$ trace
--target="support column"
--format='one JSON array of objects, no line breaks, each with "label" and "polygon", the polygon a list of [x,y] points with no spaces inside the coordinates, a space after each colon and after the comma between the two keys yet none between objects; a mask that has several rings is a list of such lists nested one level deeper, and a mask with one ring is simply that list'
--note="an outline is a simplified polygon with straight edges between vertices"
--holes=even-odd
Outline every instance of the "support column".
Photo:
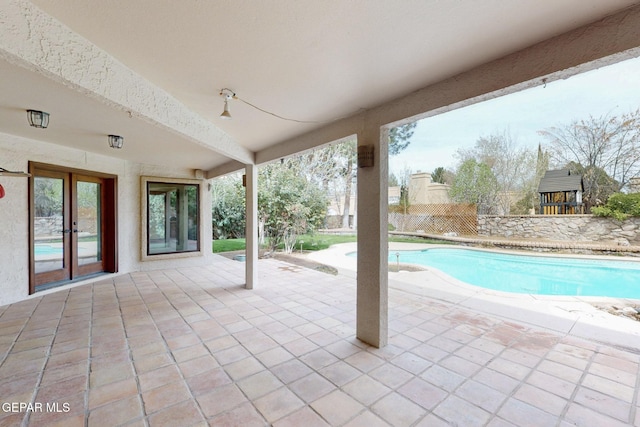
[{"label": "support column", "polygon": [[246,275],[245,289],[253,289],[257,282],[258,241],[258,166],[249,164],[245,166],[246,180],[246,186],[245,190],[246,198],[246,227],[245,231],[246,245],[246,255],[245,259]]},{"label": "support column", "polygon": [[365,146],[373,149],[373,162],[371,166],[364,167],[360,158],[357,175],[357,210],[358,214],[357,263],[357,306],[356,337],[365,343],[378,347],[386,346],[388,339],[388,131],[382,129],[377,125],[368,125],[358,136],[358,145],[359,153]]}]

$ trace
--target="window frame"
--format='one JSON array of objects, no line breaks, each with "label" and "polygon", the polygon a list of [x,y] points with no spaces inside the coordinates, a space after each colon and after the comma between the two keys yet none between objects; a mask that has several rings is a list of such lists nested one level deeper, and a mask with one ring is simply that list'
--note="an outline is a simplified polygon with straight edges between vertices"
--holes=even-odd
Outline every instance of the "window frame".
[{"label": "window frame", "polygon": [[[204,256],[204,251],[202,239],[202,234],[203,226],[202,221],[204,217],[203,212],[203,194],[204,190],[203,181],[196,179],[165,177],[148,176],[141,176],[141,231],[140,252],[142,261],[153,261],[157,260],[196,257]],[[166,252],[154,254],[149,254],[149,226],[148,222],[149,196],[149,183],[168,184],[195,185],[197,188],[197,235],[198,249],[194,250],[175,252]]]}]

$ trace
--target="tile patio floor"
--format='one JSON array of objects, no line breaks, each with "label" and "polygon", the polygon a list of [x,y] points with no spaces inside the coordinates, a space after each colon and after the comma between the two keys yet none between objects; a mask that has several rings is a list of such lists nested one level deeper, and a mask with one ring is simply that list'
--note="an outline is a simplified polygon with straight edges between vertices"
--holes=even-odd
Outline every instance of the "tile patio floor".
[{"label": "tile patio floor", "polygon": [[[527,326],[449,303],[390,287],[390,345],[378,350],[355,340],[355,280],[344,276],[333,276],[272,260],[259,261],[260,287],[254,290],[243,289],[244,264],[218,257],[209,268],[189,268],[135,273],[63,290],[0,308],[0,426],[116,426],[307,426],[568,426],[640,426],[639,373],[640,355],[636,352]],[[33,403],[33,411],[12,412],[11,402]]]}]

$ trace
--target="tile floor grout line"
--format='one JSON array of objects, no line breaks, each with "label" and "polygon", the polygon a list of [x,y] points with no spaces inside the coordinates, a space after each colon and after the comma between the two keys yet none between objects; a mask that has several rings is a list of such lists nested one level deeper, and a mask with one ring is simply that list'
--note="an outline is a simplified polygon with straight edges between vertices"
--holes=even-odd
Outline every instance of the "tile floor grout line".
[{"label": "tile floor grout line", "polygon": [[[4,356],[0,362],[0,366],[1,368],[8,357],[15,346],[15,345],[24,331],[24,330],[29,322],[27,319],[24,323],[17,334],[15,334],[15,337],[12,342],[10,346],[7,350]],[[38,303],[34,305],[30,313],[28,319],[31,319],[38,306],[42,303],[44,297],[40,297]],[[16,302],[7,306],[9,307],[16,306]],[[4,315],[8,309],[3,311],[2,315]],[[2,316],[0,316],[0,320],[2,320]]]},{"label": "tile floor grout line", "polygon": [[[538,368],[547,358],[548,356],[563,338],[564,337],[552,331],[552,333],[557,340],[554,343],[552,348],[548,348],[544,354],[533,367],[530,367],[529,373],[521,380],[519,380],[519,384],[514,388],[508,398],[512,398],[524,403],[557,418],[556,425],[559,425],[561,417],[546,411],[543,409],[515,397],[515,395],[526,383],[527,379],[531,377],[534,373],[539,372]],[[498,417],[499,409],[501,409],[507,401],[507,398],[503,403],[498,410],[496,410],[495,416]],[[569,407],[569,400],[566,400],[563,412]],[[538,386],[531,385],[533,387],[539,388]],[[527,328],[528,331],[532,329]],[[513,344],[511,346],[513,349]]]},{"label": "tile floor grout line", "polygon": [[[153,319],[154,324],[163,337],[163,340],[171,358],[174,362],[181,378],[189,392],[190,395],[195,402],[199,412],[203,418],[208,422],[208,418],[205,414],[199,402],[188,385],[186,379],[178,365],[178,363],[175,359],[171,350],[166,343],[166,339],[159,328],[157,326],[155,319]],[[158,288],[165,298],[171,305],[190,328],[200,341],[200,342],[207,350],[210,355],[217,361],[215,356],[196,331],[195,331],[190,323],[186,321],[180,311],[167,296],[165,292],[159,287]],[[249,399],[241,388],[236,386],[238,389],[247,399],[266,422],[266,420],[260,411],[256,408],[251,399]],[[239,405],[234,406],[234,407],[215,415],[216,416],[230,412],[237,408]],[[238,340],[234,335],[234,338],[238,343],[240,345],[251,354],[253,354]],[[186,294],[180,285],[176,284],[174,280],[169,277],[174,285],[181,289],[182,292]],[[233,336],[233,334],[227,330],[223,324],[222,326],[227,334]],[[199,288],[203,287],[189,279],[191,283]],[[198,304],[212,319],[211,315]],[[232,379],[232,384],[235,386],[236,381]],[[223,365],[220,365],[221,368],[226,372]],[[191,296],[189,296],[189,300],[193,300]],[[269,369],[263,365],[264,369]],[[217,299],[214,295],[213,297]]]},{"label": "tile floor grout line", "polygon": [[84,425],[84,426],[88,427],[89,423],[90,407],[89,408],[90,396],[90,381],[91,375],[92,355],[93,333],[94,306],[95,300],[95,286],[91,286],[91,293],[89,314],[88,347],[89,354],[87,366],[86,370],[87,374],[85,397]]},{"label": "tile floor grout line", "polygon": [[[465,377],[464,381],[463,381],[450,391],[437,387],[447,392],[447,396],[440,403],[444,402],[448,397],[453,396],[460,398],[471,405],[480,409],[490,414],[491,416],[488,422],[495,418],[503,419],[497,414],[510,398],[515,398],[514,396],[518,389],[521,388],[525,380],[535,372],[536,367],[540,365],[545,358],[543,355],[534,367],[524,366],[529,369],[529,373],[521,380],[514,378],[514,380],[518,381],[519,385],[512,390],[509,394],[505,394],[505,399],[492,413],[486,409],[479,406],[475,403],[470,401],[463,397],[457,395],[456,391],[460,389],[463,385],[475,380],[474,379],[475,375],[483,369],[489,369],[493,371],[495,370],[488,366],[492,362],[500,358],[500,356],[510,349],[521,351],[513,346],[518,344],[519,340],[514,338],[507,345],[503,345],[504,347],[501,351],[493,356],[482,365],[480,367],[473,375],[468,375],[458,374]],[[490,330],[484,330],[482,335],[480,337],[476,337],[477,339],[482,338],[487,334],[495,330],[497,326],[508,326],[509,320],[496,316],[496,318],[500,320],[500,323],[492,326]],[[440,360],[445,360],[456,354],[456,350],[449,352],[449,356]],[[433,363],[443,369],[449,370],[447,367],[443,366],[439,363],[441,361],[437,361]],[[437,335],[437,337],[448,331],[455,330],[455,327],[451,327]],[[437,317],[445,318],[450,313],[443,313]],[[461,308],[465,312],[469,310],[466,306]],[[449,303],[454,307],[458,307],[458,304]],[[466,346],[470,344],[473,340],[468,343],[460,343]],[[526,329],[527,332],[531,330],[528,326]],[[472,317],[477,317],[481,314],[477,314]],[[548,350],[546,354],[550,353]],[[491,387],[491,389],[496,390]]]},{"label": "tile floor grout line", "polygon": [[[423,379],[425,381],[429,384],[446,393],[446,396],[435,406],[430,410],[423,408],[425,410],[425,414],[418,418],[412,425],[418,424],[428,416],[431,415],[446,422],[448,422],[433,412],[440,404],[452,396],[458,397],[472,405],[486,411],[484,408],[481,408],[474,403],[460,397],[455,394],[455,390],[459,389],[464,384],[468,382],[471,378],[467,378],[450,391],[430,382],[430,381]],[[393,364],[392,360],[406,353],[416,354],[412,352],[412,350],[422,344],[419,344],[409,349],[406,349],[400,354],[387,361],[396,367],[406,372],[415,378],[422,378],[422,375],[434,366],[450,371],[450,369],[439,364],[439,362],[446,359],[445,357],[437,361],[428,361],[433,363],[419,374],[415,374],[408,370],[400,366]],[[391,393],[397,393],[404,397],[406,397],[398,391],[402,387],[410,382],[411,378],[404,382],[394,387],[389,387],[391,391],[370,404],[369,408],[379,402]],[[435,335],[429,339],[420,343],[427,344],[432,339],[440,336],[449,331],[455,330],[454,326],[448,328]],[[450,312],[446,312],[436,316],[429,320],[425,320],[423,323],[429,322],[437,318],[442,318],[446,319],[446,316],[450,314]],[[490,359],[487,364],[494,359],[499,356],[495,356]],[[449,356],[453,355],[455,352],[449,352]],[[463,343],[459,343],[463,346],[468,345]],[[398,335],[404,334],[399,332]],[[409,401],[413,402],[410,398]],[[483,367],[481,367],[476,373]],[[434,346],[436,348],[440,347]],[[415,356],[422,357],[417,355]]]},{"label": "tile floor grout line", "polygon": [[[322,298],[322,289],[327,289],[325,285],[330,285],[323,278],[314,274],[313,276],[305,276],[300,284],[306,287],[309,284],[309,288],[305,292],[296,292],[296,282],[291,282],[291,274],[284,276],[276,269],[277,265],[274,264],[265,269],[264,273],[268,286],[261,292],[255,292],[255,295],[259,294],[262,299],[256,299],[237,284],[229,285],[229,280],[207,279],[209,270],[194,269],[190,275],[187,269],[166,269],[165,271],[137,276],[125,284],[112,284],[112,290],[99,291],[99,285],[90,289],[91,307],[89,335],[89,349],[96,338],[95,333],[107,332],[107,334],[120,335],[119,325],[122,325],[126,338],[126,354],[120,354],[130,365],[136,382],[136,401],[143,405],[137,412],[131,412],[136,415],[127,422],[137,421],[145,426],[153,425],[145,412],[141,384],[133,359],[135,349],[143,349],[140,352],[143,364],[140,365],[142,369],[164,363],[178,369],[180,387],[186,386],[185,400],[182,402],[189,402],[190,407],[197,407],[200,419],[206,422],[221,421],[223,418],[217,418],[222,415],[228,420],[230,416],[242,415],[238,408],[241,405],[247,410],[241,413],[260,423],[266,423],[265,418],[255,405],[257,398],[250,399],[247,397],[262,389],[241,389],[238,384],[257,373],[246,375],[251,369],[241,371],[238,369],[244,365],[234,367],[236,379],[231,378],[231,382],[242,394],[241,403],[218,414],[213,414],[208,420],[188,384],[186,382],[185,374],[179,369],[177,360],[191,360],[206,355],[207,357],[212,357],[211,363],[215,364],[215,354],[212,352],[216,348],[207,346],[203,337],[218,334],[210,332],[206,323],[199,327],[200,334],[192,326],[200,321],[216,320],[218,314],[233,314],[239,317],[232,323],[247,322],[252,329],[242,329],[245,326],[241,323],[231,326],[231,323],[226,323],[227,326],[220,324],[223,335],[234,340],[234,345],[238,345],[245,353],[256,360],[262,370],[258,372],[273,372],[273,362],[281,360],[288,350],[277,340],[272,337],[280,327],[275,325],[271,329],[265,328],[264,330],[258,326],[272,321],[282,323],[286,331],[296,331],[296,327],[308,325],[304,329],[298,329],[299,338],[309,339],[315,332],[330,332],[336,335],[337,340],[332,342],[329,335],[318,335],[317,339],[309,340],[314,343],[313,350],[306,351],[307,345],[300,345],[296,347],[299,350],[305,350],[301,355],[291,354],[292,358],[311,368],[307,375],[319,375],[322,363],[310,362],[319,369],[315,369],[301,359],[310,353],[319,349],[327,351],[337,358],[333,363],[343,362],[357,370],[357,377],[346,383],[342,380],[330,381],[329,394],[338,391],[345,393],[356,400],[362,407],[353,407],[347,415],[351,418],[345,421],[340,417],[340,426],[365,419],[396,423],[401,417],[388,412],[383,405],[376,406],[376,412],[372,408],[389,393],[400,393],[398,390],[413,379],[421,379],[421,375],[433,366],[438,366],[460,375],[460,384],[450,387],[457,382],[435,382],[443,384],[452,390],[450,393],[438,386],[432,386],[446,392],[442,402],[454,395],[466,407],[480,408],[487,412],[491,412],[487,421],[484,424],[505,422],[506,419],[497,415],[505,403],[520,391],[520,398],[525,400],[515,399],[540,411],[540,414],[547,414],[545,409],[539,409],[537,400],[527,400],[521,390],[527,385],[545,390],[540,382],[526,383],[535,373],[543,373],[558,379],[580,377],[580,380],[563,380],[568,383],[555,391],[565,390],[569,385],[574,387],[570,393],[571,397],[558,397],[558,399],[553,398],[553,408],[558,408],[556,412],[562,413],[554,417],[554,425],[560,426],[569,423],[566,417],[568,414],[575,418],[573,409],[567,409],[575,404],[583,410],[590,407],[587,404],[575,402],[576,397],[581,402],[582,392],[578,392],[587,375],[596,375],[612,382],[611,386],[633,383],[634,381],[627,378],[623,384],[616,380],[622,373],[610,370],[603,370],[599,365],[601,363],[616,366],[616,359],[600,359],[600,355],[617,355],[620,361],[629,360],[636,364],[632,369],[626,368],[631,373],[634,372],[640,374],[640,361],[638,360],[638,351],[629,351],[628,349],[619,349],[615,345],[600,343],[593,339],[574,337],[569,333],[551,331],[539,326],[488,314],[473,308],[463,306],[448,301],[442,302],[425,294],[416,299],[420,303],[414,307],[405,307],[405,298],[413,298],[402,293],[390,292],[392,299],[395,293],[396,303],[390,304],[390,316],[399,322],[391,329],[397,341],[385,352],[373,352],[371,347],[359,347],[355,353],[351,353],[354,349],[341,345],[335,347],[337,354],[330,351],[327,343],[350,343],[355,335],[346,335],[349,330],[354,330],[352,323],[342,312],[353,315],[354,311],[344,311],[341,307],[339,325],[322,320],[335,314],[322,310],[322,306],[314,302],[317,299],[324,304],[331,300]],[[408,379],[399,385],[389,387],[387,393],[368,405],[351,395],[346,390],[350,390],[346,385],[358,378],[368,376],[371,371],[368,367],[372,366],[368,359],[355,358],[347,360],[353,354],[367,353],[380,358],[386,366],[398,368],[389,372],[408,372]],[[483,369],[493,369],[494,372],[499,373],[497,363],[492,368],[487,367],[501,357],[508,361],[522,366],[507,366],[503,372],[511,372],[510,374],[503,374],[505,383],[502,386],[495,384],[500,390],[508,390],[508,393],[503,393],[505,397],[500,406],[492,411],[484,410],[480,405],[483,405],[482,400],[473,399],[469,393],[471,389],[461,391],[465,384],[470,384],[472,380],[488,384],[501,380],[502,377],[485,375],[478,379],[478,373]],[[76,298],[78,295],[69,292],[65,295],[51,300],[54,304],[45,306],[43,304],[49,301],[39,301],[35,306],[24,305],[29,308],[34,320],[47,320],[49,323],[52,319],[49,316],[61,309],[55,330],[55,336],[62,328],[67,333],[67,321],[63,324],[66,308],[74,309],[74,312],[68,315],[80,315],[76,303],[84,300],[88,293],[80,299]],[[273,421],[273,423],[291,423],[294,419],[300,419],[301,416],[327,421],[311,404],[327,394],[317,397],[311,394],[298,394],[293,389],[300,391],[298,387],[289,388],[294,382],[284,384],[279,380],[275,391],[286,388],[291,391],[292,395],[303,402],[294,411],[287,407],[288,413]],[[462,422],[465,417],[452,413],[442,418],[427,407],[432,407],[428,400],[424,406],[406,397],[409,402],[417,404],[421,412],[416,408],[411,418],[416,417],[416,420],[412,422],[413,426],[430,422]],[[627,413],[619,412],[625,417],[627,414],[632,423],[637,421],[640,375],[635,378],[635,389],[631,393],[626,388],[622,398],[613,397],[612,401],[616,405],[626,403],[631,395],[631,408]],[[347,288],[353,290],[356,287],[350,278],[349,281],[339,280],[335,283],[336,288],[330,288],[337,295],[335,304],[341,306],[348,301],[348,304],[354,305],[353,301],[342,294],[338,295],[336,289]],[[269,342],[255,342],[252,335],[245,332],[255,331],[261,340],[263,335],[274,341],[280,353],[258,358],[265,348],[271,348]],[[465,323],[464,316],[454,317],[452,311],[468,314],[479,320],[485,317],[486,321],[478,323],[480,330],[475,331],[467,328],[457,328]],[[57,368],[50,358],[55,356],[53,342],[46,351],[49,353],[40,373],[33,372],[34,376],[39,374],[41,385],[47,372],[54,375],[53,379],[60,375],[55,372],[45,370],[46,365],[54,365],[50,369]],[[410,361],[407,357],[399,366],[390,362],[401,355],[413,353],[425,359],[429,364],[417,359]],[[173,340],[180,336],[174,333],[181,330],[183,322],[190,327],[184,331],[198,339]],[[198,372],[206,367],[206,359],[202,359],[202,364],[185,365],[185,373]],[[585,366],[568,376],[562,374],[562,366]],[[433,338],[441,337],[452,341],[433,341],[433,349],[424,347],[421,353],[417,347],[429,342]],[[579,350],[582,361],[571,362],[569,358],[557,358]],[[88,425],[88,396],[91,389],[87,386],[85,391],[85,426]],[[298,318],[284,324],[283,319],[274,313],[287,313]],[[25,329],[31,328],[30,323],[25,323],[13,340],[12,349],[18,342],[18,337]],[[189,348],[191,345],[199,347],[174,356],[172,348],[178,349]],[[409,411],[413,406],[394,398],[384,404],[388,406],[391,402],[399,402]],[[378,394],[378,392],[369,392],[367,395],[362,395],[363,400],[368,402]],[[146,359],[151,349],[155,355],[158,351],[163,356],[153,360]],[[99,320],[102,312],[115,317],[104,323]],[[144,317],[137,318],[138,303],[144,305]],[[321,411],[332,420],[331,412],[338,408],[330,407]],[[136,329],[131,329],[133,337],[126,337],[126,325],[129,324]],[[268,306],[263,303],[271,297],[277,298],[279,301]],[[96,341],[100,348],[106,343],[109,350],[110,339]],[[116,323],[117,312],[120,316],[120,324],[115,328],[109,329],[113,323]],[[158,322],[162,322],[163,330],[168,331],[166,338],[158,328]],[[165,416],[177,416],[172,406]],[[593,414],[606,416],[606,413],[593,408]],[[32,335],[39,335],[38,331],[28,330],[27,338]],[[209,393],[216,388],[204,387],[202,393]],[[511,322],[515,328],[501,329],[502,325],[508,326]],[[415,330],[415,333],[411,331],[420,325],[425,333]],[[288,308],[281,305],[284,302],[294,304]],[[465,349],[482,351],[488,354],[477,353],[473,351],[466,351]],[[154,414],[159,414],[166,409],[161,407]],[[88,370],[91,366],[92,353],[90,353]],[[558,365],[541,365],[552,361]],[[439,413],[444,414],[447,409],[443,406]],[[19,391],[29,392],[29,388],[21,388]],[[526,389],[527,397],[534,389]],[[114,292],[117,298],[113,302],[111,296]],[[19,344],[18,349],[31,344]],[[284,342],[287,338],[285,335],[279,335]],[[301,396],[309,396],[309,403]],[[478,420],[483,419],[481,413],[478,412]],[[501,335],[490,335],[493,330]],[[274,275],[268,276],[271,270],[275,270]],[[262,408],[267,401],[259,402]],[[171,319],[175,319],[177,325],[173,325]],[[94,321],[100,329],[94,329]],[[195,409],[191,415],[196,419]],[[439,400],[433,409],[442,403]],[[507,342],[507,345],[499,345],[501,342]],[[614,351],[619,350],[624,353],[618,354]],[[38,386],[34,392],[37,398]],[[203,307],[213,308],[212,312]],[[344,376],[345,379],[351,377],[351,374]],[[463,372],[473,372],[473,374],[463,374]],[[261,397],[273,392],[273,390],[264,394]],[[343,294],[349,296],[350,290]],[[257,322],[250,321],[259,317]],[[215,402],[212,403],[212,409],[215,408]],[[493,408],[493,404],[484,406]],[[608,412],[608,407],[601,408]],[[271,415],[279,413],[270,411]],[[114,302],[118,304],[116,311]],[[148,326],[153,325],[155,331]],[[59,348],[63,351],[67,346]],[[417,369],[425,365],[425,369]],[[535,404],[526,403],[528,401],[534,402]],[[32,422],[38,421],[31,417]],[[156,307],[155,302],[161,302]],[[39,306],[42,312],[37,312]],[[583,361],[588,358],[588,364]],[[411,369],[411,372],[401,366]],[[110,408],[103,408],[109,412]],[[555,359],[563,362],[554,362]],[[518,404],[510,409],[517,408]],[[132,306],[133,310],[126,308]],[[334,395],[336,399],[340,394]],[[564,391],[563,396],[568,396]],[[352,412],[355,409],[357,412],[355,414]],[[153,288],[153,292],[147,292]],[[446,308],[448,311],[440,311]],[[158,382],[161,386],[164,382]],[[95,305],[102,302],[102,305]],[[476,400],[478,404],[473,403]]]},{"label": "tile floor grout line", "polygon": [[[46,353],[46,360],[38,376],[34,389],[31,402],[34,403],[38,395],[44,374],[47,366],[50,360],[56,334],[60,326],[63,317],[62,315],[67,304],[70,294],[69,290],[66,290],[66,295],[62,309],[61,309],[59,318],[55,328],[54,336],[50,345]],[[23,425],[27,427],[30,423],[30,420],[32,412],[27,410],[23,419]],[[29,318],[31,320],[33,315],[36,311],[38,307],[42,304],[46,296],[43,296],[40,300],[36,307],[31,314]],[[24,325],[28,324],[28,320]],[[22,334],[22,330],[20,334]]]},{"label": "tile floor grout line", "polygon": [[[311,404],[311,402],[307,402],[300,396],[294,391],[290,389],[289,385],[283,383],[282,386],[265,394],[265,396],[275,391],[285,388],[295,395],[299,399],[304,403],[303,407],[297,409],[290,413],[284,414],[283,416],[269,424],[270,425],[286,418],[290,416],[294,413],[299,411],[303,408],[307,408],[317,415],[323,420],[330,424],[329,420],[328,420],[317,411]],[[301,359],[302,356],[309,354],[318,349],[314,349],[296,356],[297,355],[292,355],[295,359],[299,361],[311,369],[312,373],[319,375],[323,378],[325,378],[319,371],[302,360]],[[255,357],[256,355],[252,352],[235,336],[236,332],[233,333],[229,332],[244,349],[250,354]],[[369,410],[368,406],[363,404],[363,409],[348,420],[346,420],[343,424],[347,423],[355,418],[360,415],[360,414]],[[329,379],[327,379],[332,385],[334,389],[332,392],[338,390],[344,392],[342,386],[334,383]],[[252,400],[248,398],[242,389],[239,390],[247,397],[254,407],[259,414],[264,417],[257,407],[253,404]],[[300,316],[289,309],[289,308],[285,308],[285,310],[295,316]],[[270,371],[270,368],[266,367],[259,359],[255,359],[268,371]],[[334,355],[334,356],[338,358],[338,361],[344,361],[344,358]],[[307,339],[309,339],[307,335],[302,334],[301,337]],[[316,324],[314,321],[305,319],[307,322],[311,323]],[[290,330],[296,330],[291,326],[286,326]],[[339,338],[336,342],[340,341],[344,341],[344,338]],[[242,315],[236,312],[239,316],[246,320]],[[327,329],[319,325],[317,325],[326,331]],[[273,366],[277,366],[287,362],[283,362]],[[260,310],[263,314],[268,315],[268,313],[265,313]],[[360,371],[363,375],[367,374],[361,371]],[[366,349],[361,349],[361,351],[366,351]],[[330,394],[330,392],[322,396]],[[274,319],[275,322],[279,320]],[[319,348],[323,348],[320,345]],[[226,329],[224,325],[222,326]]]},{"label": "tile floor grout line", "polygon": [[634,423],[634,418],[638,418],[639,423],[635,425],[640,425],[640,358],[636,358],[637,362],[636,383],[634,389],[634,395],[632,400],[629,421],[630,423]]},{"label": "tile floor grout line", "polygon": [[[570,396],[566,399],[567,401],[557,420],[556,425],[558,427],[565,421],[566,414],[567,414],[572,403],[576,403],[575,398],[578,392],[586,377],[589,373],[589,369],[591,366],[596,356],[599,352],[599,346],[596,346],[596,350],[591,350],[591,354],[584,369],[582,371],[580,378],[574,383],[575,387]],[[562,339],[565,339],[570,336],[568,335]],[[602,413],[594,410],[594,412]]]},{"label": "tile floor grout line", "polygon": [[[155,318],[149,310],[147,305],[145,302],[145,310],[148,314],[154,326],[162,338],[163,344],[167,354],[173,362],[180,377],[194,402],[199,413],[204,420],[208,420],[207,419],[197,399],[193,394],[191,389],[187,384],[186,380],[172,352],[167,343],[167,337],[165,337],[158,325]],[[135,373],[135,378],[138,389],[138,395],[142,405],[143,417],[145,424],[149,426],[149,416],[154,415],[148,413],[142,394],[143,394],[139,379],[139,374],[133,360],[133,351],[130,351],[131,363]],[[179,311],[171,302],[164,291],[156,284],[155,280],[147,275],[147,278],[153,281],[154,285],[161,293],[167,302],[179,313]],[[144,302],[144,297],[140,294],[138,286],[135,287],[142,301]],[[136,285],[135,279],[132,278],[134,285]],[[129,340],[127,336],[127,344],[129,347]],[[183,315],[179,316],[184,320]]]},{"label": "tile floor grout line", "polygon": [[[453,396],[457,397],[482,410],[488,412],[491,416],[487,422],[490,423],[493,418],[502,418],[498,416],[498,412],[515,393],[517,388],[521,386],[523,380],[521,381],[519,386],[513,389],[509,395],[505,394],[505,398],[501,404],[492,412],[487,411],[487,410],[464,398],[457,395],[455,392],[461,388],[465,384],[474,381],[473,376],[465,376],[465,380],[460,383],[453,390],[448,391],[447,398],[444,398],[441,403],[445,401],[448,397]],[[494,370],[487,365],[496,360],[517,342],[515,338],[510,341],[508,345],[503,345],[504,348],[502,349],[483,365],[479,370],[474,373],[474,377],[483,368]],[[501,319],[500,323],[493,325],[490,330],[484,332],[482,335],[483,338],[487,333],[495,331],[496,326],[502,326],[506,324],[505,320]],[[449,352],[449,357],[455,353],[453,352]],[[452,330],[456,328],[450,328],[447,330]],[[445,317],[446,313],[440,316]],[[453,306],[457,308],[457,304]],[[465,308],[465,312],[469,309]]]},{"label": "tile floor grout line", "polygon": [[[135,366],[133,354],[133,349],[131,348],[129,338],[127,333],[125,321],[124,322],[125,317],[120,302],[120,297],[118,294],[118,285],[114,280],[113,286],[115,297],[118,302],[118,306],[122,322],[122,326],[127,347],[127,351],[129,358],[129,362],[133,368],[138,397],[142,411],[142,420],[146,427],[149,426],[148,418],[142,396],[142,392],[138,374]],[[139,288],[135,286],[136,291],[139,296]],[[132,282],[135,284],[135,279],[131,277]],[[145,311],[148,313],[148,309],[145,304]],[[129,423],[131,420],[127,420]]]}]

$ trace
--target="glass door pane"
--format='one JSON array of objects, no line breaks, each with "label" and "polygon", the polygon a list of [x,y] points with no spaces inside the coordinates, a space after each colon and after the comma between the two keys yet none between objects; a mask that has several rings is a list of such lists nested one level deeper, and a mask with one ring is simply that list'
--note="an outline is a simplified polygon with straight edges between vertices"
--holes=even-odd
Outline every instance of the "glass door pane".
[{"label": "glass door pane", "polygon": [[58,166],[30,163],[30,172],[34,178],[29,180],[30,191],[31,255],[29,292],[33,293],[96,274],[117,271],[117,253],[116,182],[114,177],[105,177],[86,171],[69,170]]},{"label": "glass door pane", "polygon": [[78,265],[83,265],[102,261],[101,207],[101,184],[94,182],[77,181],[77,218],[74,227],[74,231],[77,235],[77,245]]},{"label": "glass door pane", "polygon": [[34,246],[35,274],[59,270],[65,268],[64,246],[65,242],[65,234],[64,199],[64,178],[57,178],[35,176],[34,181]]}]

